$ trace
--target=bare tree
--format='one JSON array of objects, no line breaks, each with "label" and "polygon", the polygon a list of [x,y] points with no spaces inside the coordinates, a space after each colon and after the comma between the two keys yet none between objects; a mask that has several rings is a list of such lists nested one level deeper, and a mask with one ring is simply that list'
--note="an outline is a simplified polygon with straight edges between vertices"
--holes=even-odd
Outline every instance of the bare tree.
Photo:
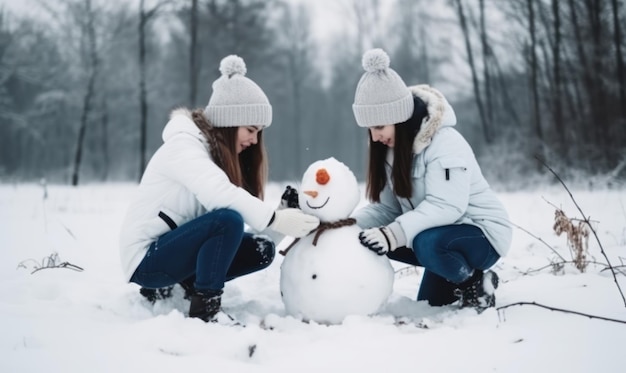
[{"label": "bare tree", "polygon": [[552,0],[552,13],[554,21],[553,29],[554,35],[554,39],[552,45],[553,73],[552,108],[554,124],[557,132],[557,138],[559,142],[559,147],[558,152],[562,154],[565,151],[567,139],[567,133],[564,128],[562,102],[563,90],[562,86],[561,57],[561,20],[559,0]]},{"label": "bare tree", "polygon": [[[618,86],[620,107],[621,109],[621,114],[623,123],[626,124],[626,75],[622,52],[622,40],[620,15],[619,2],[618,0],[612,0],[613,32],[613,38],[616,56],[616,71]],[[625,141],[624,137],[621,138],[620,141]]]},{"label": "bare tree", "polygon": [[591,36],[591,46],[592,50],[591,57],[593,78],[591,87],[591,100],[593,117],[596,124],[593,128],[595,132],[596,139],[604,145],[608,145],[611,141],[607,138],[609,131],[605,130],[609,127],[607,112],[606,90],[604,88],[604,84],[601,78],[604,62],[603,60],[605,55],[604,50],[605,41],[604,36],[605,32],[602,20],[602,7],[601,0],[589,0],[585,2],[587,12],[588,22],[590,26]]},{"label": "bare tree", "polygon": [[494,129],[493,122],[493,101],[492,96],[490,62],[491,48],[489,44],[485,16],[485,4],[484,0],[479,0],[480,28],[480,35],[482,51],[483,65],[483,73],[485,97],[485,116],[486,122],[485,126],[491,138],[495,137],[492,130]]},{"label": "bare tree", "polygon": [[[616,38],[621,40],[621,25],[622,11],[613,12],[620,3],[604,2],[597,0],[552,0],[548,1],[525,0],[507,3],[517,24],[527,30],[528,40],[519,45],[527,59],[529,81],[528,88],[531,108],[534,137],[544,146],[552,145],[554,152],[543,155],[556,155],[568,165],[595,171],[611,169],[619,163],[625,137],[623,117],[624,110],[621,103],[619,76],[620,57],[617,53]],[[548,116],[538,114],[546,111]],[[623,48],[623,40],[619,43]]]},{"label": "bare tree", "polygon": [[353,8],[357,29],[357,41],[361,51],[363,51],[371,46],[378,45],[382,42],[381,27],[381,21],[380,17],[381,13],[381,1],[379,0],[353,1]]},{"label": "bare tree", "polygon": [[197,52],[197,48],[198,44],[197,40],[198,34],[198,0],[191,0],[192,2],[190,14],[190,35],[189,58],[190,65],[189,68],[189,101],[190,105],[195,106],[196,104],[197,91],[199,76],[199,64]]},{"label": "bare tree", "polygon": [[103,161],[102,174],[102,180],[106,181],[108,178],[110,159],[109,154],[109,138],[108,134],[109,126],[109,119],[108,112],[106,109],[106,101],[103,97],[101,105],[103,109],[103,113],[101,117],[101,125],[103,137],[102,142]]},{"label": "bare tree", "polygon": [[[392,60],[396,70],[403,78],[408,85],[420,83],[431,84],[433,79],[431,72],[431,65],[435,59],[441,59],[449,56],[438,56],[436,49],[431,47],[437,44],[433,39],[433,35],[427,31],[436,24],[440,24],[440,20],[433,20],[424,7],[427,1],[405,0],[399,0],[393,14],[395,20],[389,31],[392,35],[397,37],[398,47],[392,52]],[[416,19],[421,20],[416,23]]]},{"label": "bare tree", "polygon": [[532,119],[534,132],[534,136],[537,142],[536,147],[537,156],[543,159],[543,145],[544,141],[540,115],[539,90],[538,80],[539,70],[537,55],[537,50],[535,12],[534,0],[527,0],[529,33],[530,39],[530,45],[528,46],[530,83],[531,90],[532,114]]},{"label": "bare tree", "polygon": [[311,69],[310,58],[310,52],[313,48],[310,32],[310,21],[305,4],[292,5],[284,4],[285,13],[283,17],[283,24],[285,49],[284,54],[287,61],[287,77],[291,87],[291,130],[294,134],[293,149],[292,153],[294,170],[294,175],[299,175],[306,166],[302,160],[302,153],[303,145],[309,137],[304,124],[305,101],[305,89]]},{"label": "bare tree", "polygon": [[79,129],[75,152],[72,175],[72,185],[77,186],[79,182],[79,176],[82,159],[84,140],[88,122],[95,96],[95,90],[96,78],[99,71],[99,57],[97,51],[95,21],[96,14],[92,8],[92,0],[86,0],[84,16],[86,17],[86,22],[83,26],[83,32],[86,38],[86,43],[85,47],[87,51],[86,68],[88,72],[87,86],[83,99],[83,104],[79,126]]},{"label": "bare tree", "polygon": [[472,76],[474,95],[481,119],[484,139],[487,144],[491,144],[493,140],[491,132],[489,127],[490,125],[485,108],[479,82],[477,69],[474,60],[474,54],[471,42],[471,36],[463,5],[462,0],[455,0],[458,15],[461,29],[463,33],[465,44],[468,61]]},{"label": "bare tree", "polygon": [[139,149],[139,172],[138,176],[140,180],[147,164],[147,122],[148,108],[146,82],[146,72],[147,68],[146,63],[146,30],[148,22],[158,15],[159,9],[171,1],[167,0],[160,1],[149,10],[145,10],[145,0],[140,0],[139,11],[138,33],[139,39],[139,52],[138,56],[139,64],[139,89],[140,119],[139,136],[140,140]]},{"label": "bare tree", "polygon": [[[39,2],[40,6],[47,12],[51,23],[46,26],[54,41],[57,52],[65,61],[56,68],[58,74],[67,74],[61,84],[57,83],[55,87],[46,87],[41,96],[43,105],[36,110],[44,110],[52,101],[65,102],[64,109],[66,113],[58,113],[57,117],[63,115],[67,118],[56,125],[57,131],[56,138],[64,138],[63,132],[70,132],[75,141],[64,146],[57,144],[54,153],[63,158],[64,166],[61,172],[69,174],[70,183],[75,186],[84,178],[95,177],[108,177],[108,127],[110,118],[106,112],[108,101],[113,99],[108,95],[108,89],[119,81],[114,74],[124,74],[125,70],[121,68],[119,56],[113,57],[119,45],[117,38],[127,36],[124,32],[129,29],[129,22],[128,12],[121,8],[112,8],[106,3],[95,0],[84,1],[70,0],[64,0],[56,2]],[[71,149],[66,157],[63,148]],[[62,144],[63,140],[54,140]],[[32,113],[38,118],[37,112]]]}]

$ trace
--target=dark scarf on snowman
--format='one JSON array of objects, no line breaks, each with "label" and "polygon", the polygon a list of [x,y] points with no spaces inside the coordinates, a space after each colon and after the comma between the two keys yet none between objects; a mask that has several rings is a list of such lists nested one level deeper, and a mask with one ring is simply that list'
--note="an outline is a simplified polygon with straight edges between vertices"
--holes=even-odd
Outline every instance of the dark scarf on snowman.
[{"label": "dark scarf on snowman", "polygon": [[[312,244],[316,246],[320,235],[325,231],[329,229],[335,229],[356,224],[356,219],[352,218],[347,218],[332,222],[320,222],[319,226],[313,231],[308,235],[315,234]],[[283,250],[278,252],[282,255],[285,256],[290,249],[298,242],[299,242],[300,238],[296,238],[288,247]]]}]

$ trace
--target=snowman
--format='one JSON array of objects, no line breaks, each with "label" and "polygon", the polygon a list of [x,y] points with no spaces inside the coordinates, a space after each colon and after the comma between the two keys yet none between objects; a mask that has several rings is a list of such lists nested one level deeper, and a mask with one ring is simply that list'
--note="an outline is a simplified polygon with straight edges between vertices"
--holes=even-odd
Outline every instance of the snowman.
[{"label": "snowman", "polygon": [[312,321],[324,324],[340,324],[347,315],[368,315],[376,313],[386,302],[392,291],[394,278],[394,270],[387,257],[378,255],[362,246],[358,237],[360,230],[355,220],[349,217],[360,200],[359,186],[355,176],[348,167],[334,158],[329,158],[312,163],[303,175],[299,200],[300,207],[304,212],[317,216],[321,222],[320,227],[307,236],[297,240],[280,253],[286,256],[281,266],[280,287],[282,297],[287,313],[304,321]]}]

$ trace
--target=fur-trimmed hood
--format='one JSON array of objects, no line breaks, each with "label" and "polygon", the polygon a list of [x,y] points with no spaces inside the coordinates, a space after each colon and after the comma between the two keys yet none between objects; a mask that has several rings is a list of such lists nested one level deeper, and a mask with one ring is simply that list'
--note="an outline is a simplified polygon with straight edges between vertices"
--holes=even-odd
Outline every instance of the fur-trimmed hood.
[{"label": "fur-trimmed hood", "polygon": [[456,116],[453,109],[441,92],[427,85],[421,85],[410,86],[409,89],[413,95],[420,98],[426,104],[428,116],[424,118],[419,131],[416,136],[413,143],[413,152],[417,154],[421,153],[431,142],[432,138],[440,128],[452,126],[456,125]]},{"label": "fur-trimmed hood", "polygon": [[182,132],[188,133],[206,143],[206,141],[202,133],[193,121],[191,111],[185,108],[178,108],[180,109],[175,109],[170,113],[170,117],[168,122],[165,126],[162,133],[162,138],[164,142],[166,141],[175,135]]}]

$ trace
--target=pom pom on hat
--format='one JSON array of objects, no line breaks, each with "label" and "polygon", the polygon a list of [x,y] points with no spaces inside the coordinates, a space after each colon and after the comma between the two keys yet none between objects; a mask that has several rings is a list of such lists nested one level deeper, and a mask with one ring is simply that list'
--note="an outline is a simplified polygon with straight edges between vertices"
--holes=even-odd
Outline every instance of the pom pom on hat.
[{"label": "pom pom on hat", "polygon": [[371,73],[384,70],[390,67],[390,59],[387,53],[380,48],[376,48],[368,51],[363,55],[362,60],[362,65],[365,71]]},{"label": "pom pom on hat", "polygon": [[362,58],[362,65],[365,72],[359,81],[356,89],[353,110],[357,124],[361,127],[368,127],[390,125],[404,122],[410,118],[414,110],[413,96],[401,77],[390,67],[390,59],[387,53],[381,49],[377,48],[365,52]]},{"label": "pom pom on hat", "polygon": [[262,126],[267,127],[271,125],[272,117],[272,108],[267,97],[261,88],[254,81],[244,76],[247,72],[246,64],[242,58],[236,55],[229,55],[220,61],[219,71],[223,75],[212,84],[213,92],[204,111],[205,116],[214,127]]},{"label": "pom pom on hat", "polygon": [[230,55],[224,58],[220,63],[219,71],[222,73],[220,74],[230,77],[235,74],[243,75],[244,77],[247,72],[246,66],[244,60],[240,57],[236,55]]}]

